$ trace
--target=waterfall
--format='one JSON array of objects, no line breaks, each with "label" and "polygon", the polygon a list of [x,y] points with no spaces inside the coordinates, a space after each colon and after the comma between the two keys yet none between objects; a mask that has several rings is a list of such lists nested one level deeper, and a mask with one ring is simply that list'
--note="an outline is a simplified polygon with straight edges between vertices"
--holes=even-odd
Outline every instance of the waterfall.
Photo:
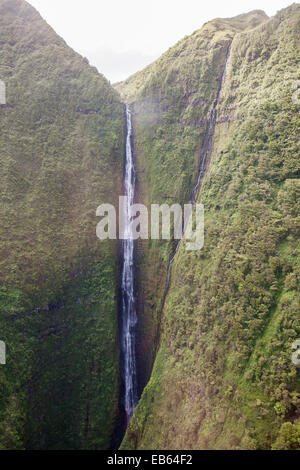
[{"label": "waterfall", "polygon": [[[124,239],[122,243],[122,261],[121,297],[122,317],[121,342],[122,359],[123,361],[122,374],[124,393],[124,405],[126,416],[127,425],[132,417],[138,398],[137,376],[136,361],[136,332],[137,318],[134,283],[134,241],[132,236],[132,232],[130,208],[134,202],[136,177],[133,158],[132,139],[132,121],[130,109],[126,106],[126,121],[127,127],[125,161],[124,192],[127,197],[127,204],[125,208],[125,217]],[[200,154],[199,164],[196,182],[191,193],[191,202],[195,204],[202,182],[206,170],[208,157],[211,151],[217,115],[217,109],[228,62],[230,51],[230,45],[227,52],[225,65],[214,102],[208,118],[206,130]],[[165,293],[163,298],[162,309],[164,304],[170,282],[173,262],[180,245],[179,241],[169,263]]]},{"label": "waterfall", "polygon": [[215,128],[217,113],[217,108],[226,72],[230,54],[231,44],[227,50],[225,64],[220,82],[218,87],[217,94],[208,118],[206,130],[203,142],[200,155],[198,171],[196,183],[192,190],[191,195],[191,202],[195,204],[201,185],[204,175],[206,171],[207,162],[207,158],[212,148],[212,146]]},{"label": "waterfall", "polygon": [[125,164],[124,187],[125,196],[127,196],[127,204],[125,208],[125,216],[124,239],[122,243],[122,254],[123,264],[122,268],[121,289],[122,323],[121,342],[123,365],[124,405],[127,424],[130,420],[134,411],[138,399],[137,386],[136,353],[135,346],[135,340],[137,319],[134,286],[134,241],[132,237],[132,232],[130,208],[134,202],[135,190],[135,170],[133,158],[132,139],[132,126],[131,111],[126,106],[126,118],[127,128],[126,143]]},{"label": "waterfall", "polygon": [[[201,187],[202,181],[206,171],[207,167],[207,160],[212,148],[214,134],[216,122],[217,112],[217,108],[219,101],[220,96],[230,56],[231,44],[230,44],[227,50],[225,63],[222,75],[219,83],[215,100],[214,100],[212,108],[210,112],[202,145],[200,154],[198,170],[196,182],[191,192],[190,201],[193,204],[195,204]],[[162,307],[163,309],[166,296],[169,288],[172,270],[172,266],[180,245],[180,239],[176,246],[175,250],[171,259],[169,263],[168,268],[166,286]]]}]

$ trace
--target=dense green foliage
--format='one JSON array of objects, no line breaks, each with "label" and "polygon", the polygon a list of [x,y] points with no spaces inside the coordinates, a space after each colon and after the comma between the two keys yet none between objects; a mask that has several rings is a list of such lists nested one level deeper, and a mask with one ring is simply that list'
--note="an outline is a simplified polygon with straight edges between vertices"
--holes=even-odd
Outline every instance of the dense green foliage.
[{"label": "dense green foliage", "polygon": [[[224,68],[228,48],[234,35],[238,32],[260,23],[266,19],[266,15],[260,11],[256,11],[231,19],[218,19],[208,23],[199,31],[183,39],[153,64],[116,86],[125,100],[130,103],[134,113],[135,137],[135,156],[139,170],[138,177],[139,200],[148,205],[152,203],[183,203],[189,201],[191,191],[196,179],[200,151],[206,129],[206,119],[212,103],[215,99]],[[139,366],[142,384],[148,380],[155,353],[156,340],[164,294],[167,264],[174,248],[172,243],[150,241],[149,243],[138,241],[139,323],[141,340],[138,353]]]},{"label": "dense green foliage", "polygon": [[96,207],[103,202],[114,202],[120,188],[123,154],[123,107],[117,94],[103,77],[59,38],[34,9],[22,0],[0,0],[0,77],[7,87],[7,105],[0,107],[0,177],[1,181],[0,234],[0,339],[7,343],[7,364],[0,366],[0,448],[69,449],[88,448],[109,448],[118,408],[118,366],[116,286],[117,249],[111,244],[96,239]]},{"label": "dense green foliage", "polygon": [[[292,84],[299,79],[300,6],[294,5],[269,20],[260,10],[234,18],[213,20],[169,50],[159,60],[116,87],[133,111],[139,201],[146,203],[187,203],[196,178],[208,117],[220,85],[230,44],[230,57],[221,92],[209,166],[198,197],[206,209],[204,250],[187,252],[183,241],[174,262],[170,288],[164,300],[166,273],[174,242],[148,241],[138,242],[139,341],[138,354],[141,386],[150,378],[124,439],[122,448],[289,449],[300,448],[299,414],[300,392],[299,367],[291,362],[292,342],[300,338],[299,311],[299,198],[300,194],[299,143],[300,106],[292,102]],[[24,0],[0,0],[0,77],[7,85],[7,104],[0,107],[0,176],[1,180],[0,233],[0,337],[7,345],[7,365],[0,365],[0,449],[108,449],[118,415],[119,375],[119,355],[117,337],[117,246],[97,240],[95,209],[102,202],[115,203],[120,189],[124,135],[123,104],[108,82],[65,44]]]},{"label": "dense green foliage", "polygon": [[[216,93],[215,78],[219,79],[224,67],[227,46],[233,37],[230,58],[221,93],[210,164],[198,198],[206,207],[204,250],[192,252],[186,251],[182,242],[174,264],[170,289],[165,303],[158,352],[150,380],[144,391],[122,444],[123,448],[185,449],[189,448],[232,449],[299,449],[299,368],[291,362],[292,342],[300,338],[299,311],[299,198],[300,194],[299,143],[300,106],[292,102],[292,85],[299,77],[300,5],[293,5],[269,20],[255,11],[264,23],[253,29],[253,15],[247,31],[245,17],[239,30],[240,17],[227,21],[216,20],[182,41],[153,65],[118,86],[124,97],[132,104],[135,114],[136,155],[139,167],[146,172],[139,174],[140,193],[146,202],[169,202],[168,197],[180,202],[186,200],[195,177],[195,168],[208,114]],[[159,311],[162,288],[156,293],[152,285],[162,283],[165,273],[159,276],[158,265],[168,260],[169,247],[162,245],[141,248],[140,264],[147,273],[142,287],[146,298],[144,320],[146,324],[155,308]]]}]

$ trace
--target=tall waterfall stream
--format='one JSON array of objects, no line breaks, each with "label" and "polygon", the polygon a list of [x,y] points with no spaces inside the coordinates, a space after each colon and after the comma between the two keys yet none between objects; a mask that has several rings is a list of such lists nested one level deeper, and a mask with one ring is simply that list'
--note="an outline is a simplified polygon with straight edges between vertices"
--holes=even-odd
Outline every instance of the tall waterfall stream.
[{"label": "tall waterfall stream", "polygon": [[[127,197],[127,203],[125,209],[124,239],[122,243],[122,266],[121,289],[122,324],[121,333],[121,349],[123,361],[122,373],[123,385],[123,403],[126,415],[126,425],[128,424],[132,416],[138,400],[138,392],[136,358],[136,332],[137,318],[135,292],[134,265],[134,241],[132,237],[132,233],[130,207],[134,202],[135,192],[136,174],[133,157],[132,138],[132,119],[130,110],[126,105],[126,121],[127,127],[125,161],[124,188],[124,192]],[[196,182],[191,193],[191,202],[195,205],[207,166],[209,153],[211,152],[216,122],[217,113],[217,109],[228,62],[230,53],[230,46],[229,46],[223,73],[218,87],[217,94],[208,118],[206,130],[200,154],[198,172]],[[173,262],[180,245],[178,241],[174,254],[169,263],[166,286],[163,304],[169,287]]]},{"label": "tall waterfall stream", "polygon": [[132,139],[132,126],[131,113],[128,107],[126,107],[126,120],[127,128],[125,162],[124,190],[127,201],[124,217],[124,239],[122,243],[122,258],[123,262],[122,269],[121,287],[122,317],[121,340],[121,345],[123,361],[123,367],[122,374],[124,390],[124,405],[126,416],[126,424],[128,424],[132,416],[138,399],[137,384],[136,355],[136,329],[137,319],[134,282],[134,241],[132,237],[132,233],[130,207],[134,204],[135,188],[135,170],[133,158]]}]

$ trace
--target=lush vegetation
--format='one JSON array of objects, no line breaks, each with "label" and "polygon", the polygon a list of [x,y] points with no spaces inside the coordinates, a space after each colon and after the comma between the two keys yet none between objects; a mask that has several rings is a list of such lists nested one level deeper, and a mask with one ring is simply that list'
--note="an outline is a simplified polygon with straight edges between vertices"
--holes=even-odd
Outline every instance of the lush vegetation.
[{"label": "lush vegetation", "polygon": [[[122,445],[123,448],[188,449],[291,449],[300,448],[299,417],[300,392],[299,368],[291,362],[292,344],[300,336],[299,313],[299,198],[300,194],[299,143],[300,106],[292,102],[292,84],[299,78],[300,6],[295,4],[268,20],[259,12],[250,13],[248,28],[246,16],[226,21],[217,20],[180,42],[153,65],[119,85],[118,89],[134,108],[136,152],[139,168],[145,172],[139,174],[140,196],[147,202],[187,201],[194,179],[206,122],[224,65],[228,44],[232,41],[230,58],[221,94],[210,164],[199,197],[206,209],[204,250],[194,252],[186,251],[182,242],[174,263],[171,284],[164,308],[157,355],[150,380],[143,393]],[[143,322],[155,331],[160,310],[166,266],[170,255],[170,244],[141,245],[139,263],[145,273],[145,280],[140,282],[145,300]]]},{"label": "lush vegetation", "polygon": [[123,108],[118,95],[101,75],[59,38],[34,9],[22,0],[0,0],[0,77],[7,86],[7,105],[0,107],[0,177],[1,181],[0,234],[0,339],[7,343],[7,364],[0,366],[0,448],[55,449],[106,448],[110,446],[118,411],[119,353],[117,344],[117,307],[116,303],[117,251],[114,245],[96,239],[96,207],[103,202],[114,202],[120,188],[122,170],[124,131]]},{"label": "lush vegetation", "polygon": [[[230,57],[221,92],[209,164],[199,197],[206,209],[204,250],[187,252],[183,241],[174,262],[170,288],[165,300],[165,285],[168,263],[174,249],[173,241],[139,241],[137,261],[139,317],[138,360],[141,387],[149,380],[123,441],[122,448],[279,449],[300,449],[299,410],[299,367],[291,362],[292,342],[300,338],[299,311],[299,198],[300,194],[299,143],[300,105],[292,103],[292,84],[299,79],[300,7],[296,3],[269,20],[261,10],[226,20],[213,20],[166,52],[159,60],[116,87],[133,111],[139,199],[143,203],[188,202],[196,177],[210,111],[218,93],[230,44]],[[0,338],[7,344],[7,364],[0,366],[0,449],[105,449],[111,445],[118,416],[119,380],[119,356],[117,336],[117,246],[97,240],[95,210],[101,202],[116,203],[121,184],[124,137],[123,105],[118,94],[98,72],[65,44],[24,0],[0,0],[0,77],[7,85],[7,104],[0,107],[0,164],[1,194],[0,219]]]},{"label": "lush vegetation", "polygon": [[[222,75],[224,70],[228,48],[234,35],[238,32],[258,24],[266,19],[266,15],[259,10],[233,19],[218,19],[208,23],[200,30],[182,40],[151,65],[116,86],[124,100],[130,104],[134,112],[135,138],[135,156],[139,170],[138,177],[139,200],[148,205],[152,203],[183,203],[189,201],[192,187],[195,183],[201,147],[206,129],[206,119],[212,103],[216,97]],[[145,384],[149,378],[156,350],[168,262],[174,249],[173,242],[138,241],[138,276],[140,341],[138,355],[141,385]]]}]

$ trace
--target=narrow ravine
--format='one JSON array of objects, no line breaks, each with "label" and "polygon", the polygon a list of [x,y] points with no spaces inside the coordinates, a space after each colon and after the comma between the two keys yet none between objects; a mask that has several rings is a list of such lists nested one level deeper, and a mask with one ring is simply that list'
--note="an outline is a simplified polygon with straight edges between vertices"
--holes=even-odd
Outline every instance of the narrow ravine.
[{"label": "narrow ravine", "polygon": [[[125,159],[124,184],[124,193],[127,198],[127,203],[125,207],[125,214],[124,239],[122,243],[122,267],[121,290],[121,342],[122,364],[123,396],[123,403],[126,416],[126,427],[132,416],[138,400],[137,368],[136,363],[136,344],[137,318],[135,292],[134,263],[134,254],[135,246],[132,234],[130,207],[134,202],[135,194],[136,174],[134,164],[132,141],[132,119],[130,110],[126,105],[126,123],[127,129]],[[195,205],[200,190],[203,178],[207,168],[209,154],[211,152],[216,122],[217,113],[217,109],[228,62],[230,53],[230,45],[227,52],[223,73],[218,86],[216,97],[213,103],[207,122],[206,130],[200,154],[198,171],[196,181],[191,193],[190,202]],[[172,266],[180,245],[180,240],[176,246],[175,250],[168,266],[167,278],[165,292],[162,304],[163,309],[166,296],[169,288],[172,270]]]},{"label": "narrow ravine", "polygon": [[125,207],[124,222],[124,239],[122,243],[122,267],[121,290],[121,335],[122,361],[123,365],[122,369],[123,389],[123,402],[126,415],[126,424],[127,426],[133,414],[138,398],[136,359],[136,331],[137,317],[135,296],[134,267],[134,241],[132,237],[132,232],[130,208],[134,202],[136,177],[133,158],[132,137],[132,122],[130,109],[126,106],[126,123],[127,127],[125,161],[124,184],[124,192],[127,197],[127,203]]},{"label": "narrow ravine", "polygon": [[[206,131],[204,137],[200,153],[199,163],[196,182],[191,192],[190,201],[193,205],[196,203],[199,192],[201,188],[202,182],[207,169],[208,157],[212,149],[213,140],[215,129],[217,113],[217,109],[228,64],[230,55],[231,45],[230,43],[227,50],[225,63],[222,75],[219,83],[215,100],[214,100],[212,108],[210,112],[206,127]],[[180,245],[180,239],[177,244],[172,257],[169,263],[168,268],[166,285],[162,308],[163,309],[166,297],[170,284],[172,270],[172,266]]]}]

